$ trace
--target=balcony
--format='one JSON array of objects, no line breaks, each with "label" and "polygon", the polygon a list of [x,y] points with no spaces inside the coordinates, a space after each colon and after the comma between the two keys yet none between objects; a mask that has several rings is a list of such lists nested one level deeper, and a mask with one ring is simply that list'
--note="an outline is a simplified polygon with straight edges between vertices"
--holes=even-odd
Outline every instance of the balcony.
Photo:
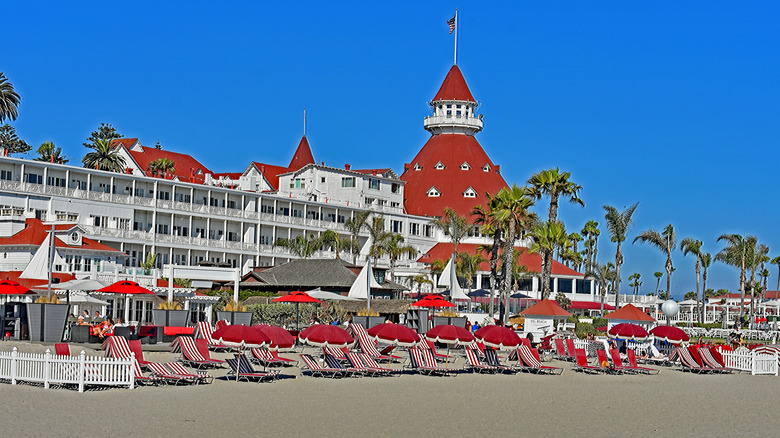
[{"label": "balcony", "polygon": [[477,117],[457,117],[435,116],[429,116],[424,119],[424,128],[429,131],[436,134],[441,133],[467,133],[472,134],[481,131],[483,128],[482,114]]}]

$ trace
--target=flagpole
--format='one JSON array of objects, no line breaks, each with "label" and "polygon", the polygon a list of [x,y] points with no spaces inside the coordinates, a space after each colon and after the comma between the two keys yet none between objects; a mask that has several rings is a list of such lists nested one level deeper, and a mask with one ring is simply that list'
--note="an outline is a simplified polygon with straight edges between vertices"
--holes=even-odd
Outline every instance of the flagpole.
[{"label": "flagpole", "polygon": [[455,27],[454,32],[455,36],[454,53],[454,65],[457,65],[457,54],[458,32],[459,28],[458,23],[458,14],[457,9],[456,7],[455,18]]}]

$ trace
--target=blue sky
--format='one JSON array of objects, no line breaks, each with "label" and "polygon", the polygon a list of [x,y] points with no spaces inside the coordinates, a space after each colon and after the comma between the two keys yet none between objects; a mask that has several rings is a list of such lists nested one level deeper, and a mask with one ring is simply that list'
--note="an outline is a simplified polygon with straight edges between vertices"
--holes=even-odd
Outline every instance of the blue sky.
[{"label": "blue sky", "polygon": [[[0,68],[22,96],[18,120],[13,123],[21,137],[34,146],[52,140],[76,163],[85,154],[84,139],[104,121],[151,147],[159,140],[165,149],[190,153],[215,171],[242,171],[251,160],[286,165],[302,134],[303,107],[308,113],[307,133],[316,159],[335,166],[393,167],[399,174],[429,137],[422,127],[431,100],[452,63],[453,41],[445,22],[460,8],[459,65],[484,116],[485,128],[477,137],[509,183],[523,184],[535,171],[556,166],[572,172],[574,181],[582,185],[585,208],[566,203],[559,212],[570,231],[578,231],[589,218],[603,225],[603,204],[624,207],[640,201],[625,249],[624,280],[635,271],[643,275],[643,292],[655,290],[654,271],[662,271],[665,258],[656,248],[630,242],[638,232],[674,224],[679,236],[704,240],[704,249],[714,254],[723,247],[715,240],[722,233],[754,234],[771,249],[770,256],[780,255],[780,234],[775,217],[779,134],[780,4],[773,2],[713,2],[628,4],[624,2],[367,2],[263,4],[256,2],[27,2],[4,3],[3,47]],[[695,288],[693,259],[676,252],[672,291],[676,296]],[[738,270],[715,263],[710,272],[709,286],[737,289]],[[614,247],[602,230],[600,260],[614,259]],[[777,268],[772,266],[769,289],[777,286]]]}]

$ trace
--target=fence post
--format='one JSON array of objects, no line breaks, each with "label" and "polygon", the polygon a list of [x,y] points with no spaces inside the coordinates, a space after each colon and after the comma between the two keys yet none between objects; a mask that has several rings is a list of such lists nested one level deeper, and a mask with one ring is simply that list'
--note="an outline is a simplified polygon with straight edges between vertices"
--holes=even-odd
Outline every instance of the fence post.
[{"label": "fence post", "polygon": [[130,364],[128,368],[127,368],[129,375],[130,383],[129,388],[132,389],[134,388],[135,379],[134,376],[134,368],[136,360],[135,357],[135,353],[131,351]]},{"label": "fence post", "polygon": [[754,349],[751,352],[751,371],[752,375],[756,375],[757,367],[756,360],[757,356]]},{"label": "fence post", "polygon": [[44,368],[43,370],[44,388],[47,389],[49,388],[50,370],[51,366],[50,368],[51,353],[50,349],[47,349],[44,356]]},{"label": "fence post", "polygon": [[79,356],[79,369],[78,376],[79,380],[78,382],[79,388],[79,392],[83,394],[85,382],[85,352],[86,351],[82,350]]},{"label": "fence post", "polygon": [[14,385],[16,384],[17,370],[17,363],[18,351],[17,347],[14,347],[12,351],[11,358],[11,384]]}]

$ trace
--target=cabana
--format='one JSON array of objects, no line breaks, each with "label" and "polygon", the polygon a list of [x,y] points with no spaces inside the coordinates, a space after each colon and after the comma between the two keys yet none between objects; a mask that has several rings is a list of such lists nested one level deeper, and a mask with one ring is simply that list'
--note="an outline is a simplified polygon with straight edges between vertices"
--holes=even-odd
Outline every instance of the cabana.
[{"label": "cabana", "polygon": [[557,321],[567,319],[571,314],[560,307],[555,300],[545,299],[519,313],[525,317],[524,330],[527,336],[532,333],[534,340],[539,340],[543,337],[548,335],[554,332],[557,325]]},{"label": "cabana", "polygon": [[610,329],[615,325],[623,323],[629,323],[639,325],[648,330],[654,325],[656,324],[656,320],[652,317],[639,309],[632,304],[627,304],[619,309],[604,316],[608,320],[608,324],[607,328]]}]

